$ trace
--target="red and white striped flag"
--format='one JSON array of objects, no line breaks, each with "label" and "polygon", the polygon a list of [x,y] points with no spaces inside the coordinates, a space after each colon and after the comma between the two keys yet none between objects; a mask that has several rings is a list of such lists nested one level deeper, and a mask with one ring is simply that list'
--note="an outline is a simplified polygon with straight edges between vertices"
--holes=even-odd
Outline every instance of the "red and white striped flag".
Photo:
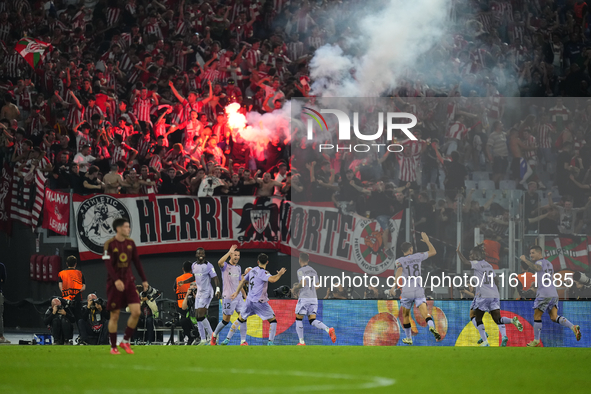
[{"label": "red and white striped flag", "polygon": [[[11,207],[11,212],[10,217],[32,227],[34,230],[37,226],[43,205],[44,198],[46,178],[41,171],[37,169],[34,174],[30,174],[34,178],[29,180],[29,174],[22,178],[16,171],[13,176]],[[35,188],[32,195],[32,188]]]}]

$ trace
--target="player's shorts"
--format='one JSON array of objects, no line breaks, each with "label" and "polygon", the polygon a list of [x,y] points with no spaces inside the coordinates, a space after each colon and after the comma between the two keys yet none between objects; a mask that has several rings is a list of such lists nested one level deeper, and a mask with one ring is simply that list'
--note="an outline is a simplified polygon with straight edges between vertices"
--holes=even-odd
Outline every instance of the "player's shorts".
[{"label": "player's shorts", "polygon": [[233,300],[230,298],[223,298],[222,303],[222,312],[224,315],[231,316],[235,311],[239,313],[244,309],[245,301],[240,294]]},{"label": "player's shorts", "polygon": [[208,308],[209,308],[211,302],[213,297],[213,293],[206,293],[202,294],[198,293],[196,294],[195,303],[195,309]]},{"label": "player's shorts", "polygon": [[299,315],[315,315],[317,312],[318,307],[318,303],[317,299],[309,299],[303,298],[305,299],[298,299],[298,301],[295,309],[295,313]]},{"label": "player's shorts", "polygon": [[247,319],[250,315],[257,315],[263,320],[269,320],[275,316],[274,312],[270,305],[266,302],[256,302],[246,301],[243,309],[240,314],[243,319]]},{"label": "player's shorts", "polygon": [[479,310],[485,312],[489,312],[500,309],[500,302],[499,298],[491,298],[475,297],[472,302],[470,309],[473,310]]},{"label": "player's shorts", "polygon": [[558,298],[556,297],[538,297],[534,300],[534,304],[533,309],[538,309],[544,312],[552,310],[553,307],[558,307]]},{"label": "player's shorts", "polygon": [[112,311],[126,308],[129,304],[140,304],[140,300],[139,295],[136,289],[134,282],[130,281],[124,284],[124,291],[118,291],[113,281],[107,281],[107,310]]},{"label": "player's shorts", "polygon": [[411,309],[412,308],[413,300],[416,307],[419,307],[421,304],[426,303],[426,299],[427,298],[424,297],[420,298],[400,298],[400,303],[401,307],[403,307],[407,309]]}]

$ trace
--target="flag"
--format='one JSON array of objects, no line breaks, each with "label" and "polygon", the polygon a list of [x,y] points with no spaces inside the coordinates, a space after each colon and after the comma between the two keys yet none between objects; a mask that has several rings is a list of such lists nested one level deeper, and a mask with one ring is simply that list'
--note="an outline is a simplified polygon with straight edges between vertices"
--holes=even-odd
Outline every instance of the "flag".
[{"label": "flag", "polygon": [[25,37],[18,41],[14,49],[26,60],[32,68],[35,68],[42,63],[45,57],[47,52],[53,49],[51,44],[35,39],[29,37]]},{"label": "flag", "polygon": [[45,200],[43,210],[43,219],[42,228],[49,229],[59,234],[68,235],[68,227],[70,216],[70,197],[69,193],[66,193],[49,189],[47,189],[45,195]]},{"label": "flag", "polygon": [[46,178],[39,169],[35,170],[26,174],[15,172],[14,171],[11,196],[10,215],[11,219],[19,221],[29,226],[34,229],[37,226],[43,204]]},{"label": "flag", "polygon": [[12,189],[12,170],[9,165],[5,163],[3,167],[0,171],[1,172],[0,181],[0,230],[10,235],[12,231],[12,222],[10,218]]},{"label": "flag", "polygon": [[572,238],[560,237],[550,239],[546,239],[545,250],[545,258],[552,263],[556,272],[567,269],[570,270],[586,272],[589,270],[589,264],[588,237],[574,237]]}]

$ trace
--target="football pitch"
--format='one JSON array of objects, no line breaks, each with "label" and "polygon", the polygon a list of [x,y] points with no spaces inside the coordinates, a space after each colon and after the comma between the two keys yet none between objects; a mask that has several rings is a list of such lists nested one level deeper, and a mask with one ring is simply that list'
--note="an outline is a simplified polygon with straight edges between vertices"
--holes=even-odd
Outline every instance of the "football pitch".
[{"label": "football pitch", "polygon": [[521,393],[547,393],[551,392],[588,393],[589,366],[591,355],[590,349],[556,348],[402,347],[258,346],[241,347],[237,346],[198,347],[194,346],[134,346],[135,354],[110,355],[108,346],[2,346],[0,350],[0,393],[74,393],[93,394],[116,393],[130,394],[171,393],[290,393],[309,392],[332,393],[350,392],[355,393],[492,393],[506,392]]}]

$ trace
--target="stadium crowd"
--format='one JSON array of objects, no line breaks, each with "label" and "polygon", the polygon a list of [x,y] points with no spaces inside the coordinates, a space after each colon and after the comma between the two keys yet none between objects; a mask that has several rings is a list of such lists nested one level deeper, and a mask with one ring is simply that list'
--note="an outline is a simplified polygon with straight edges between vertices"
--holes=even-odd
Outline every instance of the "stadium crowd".
[{"label": "stadium crowd", "polygon": [[[33,170],[47,172],[50,189],[72,189],[79,194],[97,193],[285,196],[291,199],[292,187],[301,201],[332,201],[344,209],[377,218],[394,212],[416,198],[415,223],[417,231],[438,231],[442,237],[457,208],[457,195],[465,196],[463,211],[476,225],[482,222],[482,212],[492,210],[491,233],[499,235],[506,230],[507,207],[487,195],[481,207],[469,182],[478,173],[496,189],[523,189],[536,198],[524,199],[531,225],[546,223],[545,233],[574,233],[591,226],[591,210],[586,198],[591,179],[587,121],[591,102],[564,99],[560,97],[589,97],[591,46],[587,3],[567,0],[452,1],[448,30],[441,41],[420,58],[395,89],[382,94],[399,110],[416,114],[420,124],[413,130],[419,141],[401,141],[403,153],[357,154],[353,152],[318,153],[318,141],[300,144],[301,135],[289,136],[280,131],[270,138],[246,138],[228,125],[227,104],[238,103],[240,112],[272,113],[281,110],[286,100],[303,97],[313,104],[309,66],[316,50],[326,44],[337,44],[354,55],[355,17],[367,7],[379,7],[380,2],[287,0],[127,1],[108,0],[60,1],[1,0],[0,4],[1,92],[4,100],[0,115],[0,156],[27,183]],[[52,50],[34,70],[13,47],[23,37],[33,37],[52,44]],[[554,190],[554,195],[540,199],[537,189]],[[368,116],[360,121],[368,128],[373,120]],[[437,190],[445,190],[445,198],[437,200]],[[572,218],[579,213],[585,214],[579,222]],[[430,227],[433,218],[443,225]]]}]

